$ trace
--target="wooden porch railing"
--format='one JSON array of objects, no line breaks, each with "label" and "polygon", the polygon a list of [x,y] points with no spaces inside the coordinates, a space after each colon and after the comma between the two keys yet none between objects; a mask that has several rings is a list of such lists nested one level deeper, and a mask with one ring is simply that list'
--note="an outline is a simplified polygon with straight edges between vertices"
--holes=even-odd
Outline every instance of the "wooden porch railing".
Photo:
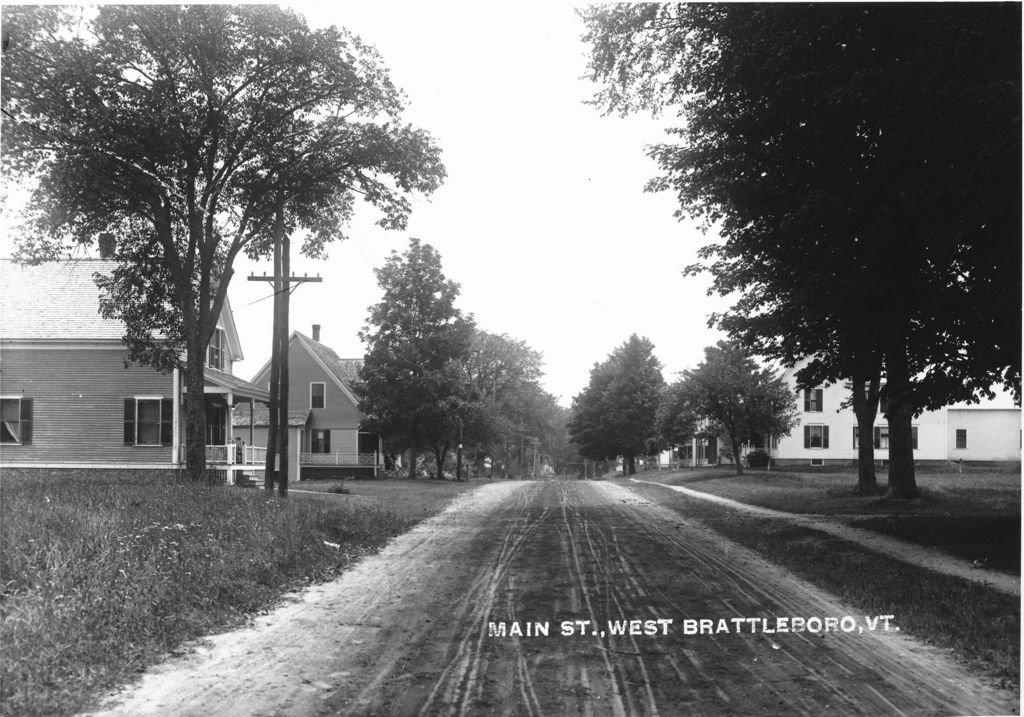
[{"label": "wooden porch railing", "polygon": [[339,452],[329,453],[308,453],[302,452],[300,456],[300,465],[307,466],[315,466],[319,465],[330,466],[372,466],[376,464],[378,454],[372,453],[343,453]]}]

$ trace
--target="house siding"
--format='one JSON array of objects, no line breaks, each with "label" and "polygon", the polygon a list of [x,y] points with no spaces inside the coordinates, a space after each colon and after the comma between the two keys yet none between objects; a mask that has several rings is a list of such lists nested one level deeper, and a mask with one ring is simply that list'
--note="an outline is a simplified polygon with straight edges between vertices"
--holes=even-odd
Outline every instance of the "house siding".
[{"label": "house siding", "polygon": [[[342,390],[332,376],[328,374],[317,360],[301,343],[300,339],[294,338],[289,342],[289,410],[310,410],[309,421],[303,435],[301,452],[311,452],[310,432],[314,430],[330,430],[330,449],[332,453],[356,453],[358,449],[358,439],[359,427],[363,417],[354,403]],[[325,383],[325,407],[312,409],[309,386],[313,382]],[[253,378],[253,383],[263,386],[269,386],[269,371],[265,368]]]},{"label": "house siding", "polygon": [[136,396],[157,396],[172,398],[173,380],[171,374],[161,374],[150,368],[124,364],[127,354],[120,344],[115,347],[68,350],[53,348],[0,348],[0,393],[33,399],[32,442],[29,446],[5,444],[0,448],[0,464],[167,464],[172,464],[172,446],[124,446],[124,399]]},{"label": "house siding", "polygon": [[[1019,411],[1010,409],[990,409],[968,408],[966,409],[948,409],[948,431],[946,437],[948,443],[950,460],[983,461],[1021,461],[1021,416]],[[956,449],[956,429],[967,429],[967,447],[963,449]]]},{"label": "house siding", "polygon": [[[918,442],[913,454],[915,461],[942,462],[949,460],[994,461],[1020,461],[1020,409],[999,407],[987,408],[983,405],[966,408],[944,407],[934,411],[926,411],[912,420],[912,425],[917,428]],[[859,455],[853,443],[853,432],[858,423],[852,408],[839,408],[849,396],[849,388],[842,382],[822,387],[822,411],[805,411],[803,391],[795,391],[795,373],[791,370],[783,373],[783,378],[794,389],[798,422],[789,435],[778,439],[778,446],[772,450],[773,457],[778,464],[809,464],[812,459],[820,459],[825,464],[855,463]],[[829,426],[829,448],[804,448],[804,426],[817,424]],[[955,449],[955,432],[957,428],[968,429],[968,449]],[[880,461],[888,460],[888,449],[875,448],[875,460]],[[879,412],[874,423],[876,429],[888,425],[886,418]]]}]

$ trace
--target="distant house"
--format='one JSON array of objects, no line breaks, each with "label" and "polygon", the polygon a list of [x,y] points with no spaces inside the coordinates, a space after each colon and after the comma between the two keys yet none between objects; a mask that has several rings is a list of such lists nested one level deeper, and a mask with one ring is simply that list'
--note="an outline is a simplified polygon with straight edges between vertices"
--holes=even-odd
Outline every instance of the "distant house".
[{"label": "distant house", "polygon": [[[184,377],[178,369],[167,375],[147,367],[127,363],[129,355],[121,340],[125,328],[120,322],[103,318],[98,312],[99,291],[92,276],[113,270],[114,260],[52,261],[30,266],[0,259],[0,469],[63,469],[84,471],[118,469],[162,471],[170,475],[184,465]],[[252,464],[265,460],[261,448],[254,448],[248,434],[235,441],[232,414],[254,412],[256,404],[269,400],[267,390],[233,375],[234,365],[244,357],[229,304],[226,300],[207,354],[204,403],[207,421],[207,459],[210,468],[227,471],[234,464]]]},{"label": "distant house", "polygon": [[[1016,462],[1021,460],[1021,413],[1008,394],[976,404],[961,403],[926,412],[913,420],[912,446],[915,462],[967,461],[972,462]],[[797,424],[788,436],[770,438],[770,451],[775,463],[781,465],[807,465],[850,464],[856,462],[858,450],[857,420],[852,408],[840,408],[850,395],[850,389],[843,383],[797,391],[795,374],[799,366],[783,371],[781,376],[793,388],[797,403]],[[888,460],[889,431],[883,404],[879,410],[872,430],[876,461]]]},{"label": "distant house", "polygon": [[[297,432],[299,450],[295,451],[296,439],[290,440],[290,452],[296,452],[298,459],[298,476],[302,479],[353,476],[374,476],[378,473],[381,460],[380,438],[376,433],[360,430],[364,417],[358,408],[358,400],[349,386],[362,365],[362,359],[344,359],[320,341],[320,325],[312,325],[312,338],[298,331],[292,332],[288,343],[289,389],[288,409],[298,422],[300,415],[305,415],[301,431]],[[269,388],[270,366],[269,361],[252,379],[254,384]],[[247,419],[243,413],[235,419],[240,427]]]}]

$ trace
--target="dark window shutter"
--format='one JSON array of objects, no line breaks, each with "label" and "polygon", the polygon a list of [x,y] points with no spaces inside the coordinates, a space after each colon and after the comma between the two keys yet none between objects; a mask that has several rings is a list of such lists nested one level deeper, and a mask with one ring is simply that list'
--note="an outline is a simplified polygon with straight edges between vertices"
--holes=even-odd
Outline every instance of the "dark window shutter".
[{"label": "dark window shutter", "polygon": [[829,448],[829,426],[826,425],[822,427],[822,448],[826,449]]},{"label": "dark window shutter", "polygon": [[804,448],[811,448],[810,430],[810,426],[804,425]]},{"label": "dark window shutter", "polygon": [[324,453],[330,453],[331,449],[330,448],[330,430],[325,430],[324,433],[323,445],[323,449]]},{"label": "dark window shutter", "polygon": [[857,449],[859,445],[858,438],[859,440],[859,426],[853,426],[853,449]]},{"label": "dark window shutter", "polygon": [[811,403],[810,390],[806,389],[804,391],[804,411],[807,412],[811,411],[810,405]]},{"label": "dark window shutter", "polygon": [[124,400],[124,445],[135,445],[135,400],[130,398]]},{"label": "dark window shutter", "polygon": [[33,400],[22,398],[20,412],[20,444],[25,445],[32,443],[32,426]]},{"label": "dark window shutter", "polygon": [[814,393],[815,411],[823,411],[823,389],[815,389]]},{"label": "dark window shutter", "polygon": [[168,446],[172,444],[173,440],[173,400],[165,398],[161,400],[161,445]]},{"label": "dark window shutter", "polygon": [[918,450],[918,427],[914,426],[912,429],[912,450]]}]

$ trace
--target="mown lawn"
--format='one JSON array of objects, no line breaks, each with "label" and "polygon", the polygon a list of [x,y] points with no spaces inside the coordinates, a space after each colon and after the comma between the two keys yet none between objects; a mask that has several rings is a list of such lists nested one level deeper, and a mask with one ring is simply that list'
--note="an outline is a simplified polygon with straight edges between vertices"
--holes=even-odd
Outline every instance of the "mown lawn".
[{"label": "mown lawn", "polygon": [[246,616],[268,607],[286,590],[335,576],[357,558],[411,527],[415,522],[441,509],[459,490],[427,498],[427,491],[411,491],[412,500],[401,499],[402,485],[374,488],[393,497],[375,501],[318,500],[296,494],[288,501],[269,497],[259,490],[199,485],[146,484],[112,478],[102,481],[48,479],[6,480],[0,485],[0,639],[0,714],[21,716],[69,714],[87,707],[96,696],[131,679],[132,675],[189,639],[239,624]]},{"label": "mown lawn", "polygon": [[[979,561],[985,568],[1020,575],[1020,544],[1021,482],[1019,474],[991,472],[967,473],[919,473],[917,479],[922,498],[914,500],[894,500],[881,496],[860,496],[851,494],[858,477],[853,473],[832,473],[816,474],[781,471],[751,471],[737,477],[732,469],[721,468],[694,471],[648,472],[634,476],[640,479],[682,486],[745,503],[793,513],[829,515],[844,523],[878,532],[942,551],[965,560]],[[879,481],[884,488],[885,474],[880,470]]]}]

